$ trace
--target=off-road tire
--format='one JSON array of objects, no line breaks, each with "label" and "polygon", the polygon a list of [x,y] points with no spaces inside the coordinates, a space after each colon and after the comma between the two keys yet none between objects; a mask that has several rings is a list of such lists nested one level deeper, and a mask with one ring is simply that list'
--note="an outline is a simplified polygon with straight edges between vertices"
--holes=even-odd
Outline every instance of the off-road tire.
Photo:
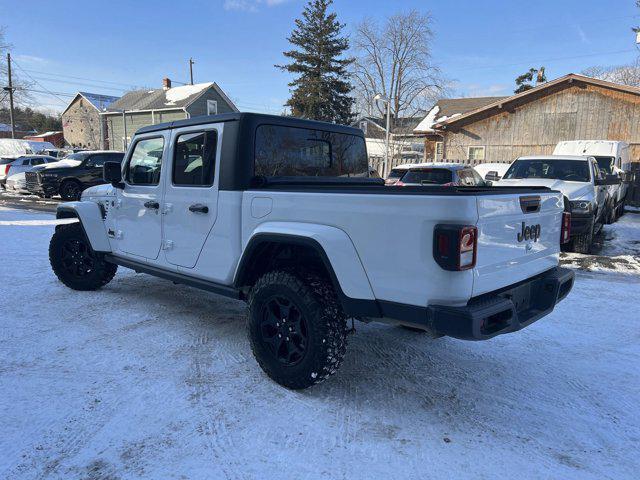
[{"label": "off-road tire", "polygon": [[74,201],[79,200],[82,192],[82,184],[75,180],[64,180],[60,185],[59,189],[59,193],[62,199],[66,201]]},{"label": "off-road tire", "polygon": [[[305,389],[323,381],[337,371],[345,357],[347,340],[347,319],[329,282],[318,276],[310,273],[295,274],[287,271],[278,270],[267,273],[260,277],[250,291],[248,302],[247,329],[253,353],[259,365],[272,380],[289,389]],[[284,365],[264,339],[264,312],[274,297],[283,297],[294,305],[305,319],[307,336],[305,343],[306,351],[300,360],[294,365]]]},{"label": "off-road tire", "polygon": [[79,222],[66,225],[59,226],[52,237],[49,247],[49,258],[52,269],[59,280],[68,287],[75,290],[86,291],[96,290],[111,282],[117,270],[117,265],[104,261],[104,255],[93,250]]}]

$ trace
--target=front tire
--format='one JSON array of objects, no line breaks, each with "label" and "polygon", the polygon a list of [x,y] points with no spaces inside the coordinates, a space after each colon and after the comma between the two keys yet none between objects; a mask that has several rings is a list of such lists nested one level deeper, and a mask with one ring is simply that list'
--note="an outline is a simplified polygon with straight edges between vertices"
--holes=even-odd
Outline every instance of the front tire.
[{"label": "front tire", "polygon": [[261,368],[272,380],[289,389],[304,389],[321,382],[337,371],[343,360],[346,352],[346,319],[331,285],[323,279],[314,275],[299,276],[285,271],[272,271],[259,278],[249,294],[247,327],[253,353]]},{"label": "front tire", "polygon": [[93,251],[80,223],[67,224],[57,228],[50,242],[49,251],[50,264],[57,278],[65,285],[73,290],[88,291],[97,290],[110,282],[117,271],[117,265],[106,262],[103,254]]}]

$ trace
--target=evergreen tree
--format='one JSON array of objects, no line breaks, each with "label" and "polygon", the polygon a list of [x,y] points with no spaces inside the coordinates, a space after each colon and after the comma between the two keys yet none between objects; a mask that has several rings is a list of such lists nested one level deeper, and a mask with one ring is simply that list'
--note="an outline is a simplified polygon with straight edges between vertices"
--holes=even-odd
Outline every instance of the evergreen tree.
[{"label": "evergreen tree", "polygon": [[349,45],[348,38],[340,35],[344,25],[336,21],[336,13],[328,13],[327,9],[332,4],[332,0],[310,0],[303,11],[303,18],[295,20],[296,27],[288,38],[294,49],[283,53],[290,60],[290,64],[276,67],[294,74],[298,77],[289,84],[292,89],[290,98],[285,105],[291,108],[292,116],[345,124],[351,123],[353,117],[352,110],[353,100],[351,96],[352,86],[348,80],[349,76],[347,68],[354,60],[343,56]]},{"label": "evergreen tree", "polygon": [[[514,93],[518,94],[531,89],[538,85],[538,84],[546,82],[547,80],[545,73],[545,68],[544,66],[539,69],[532,68],[527,72],[517,77],[515,80],[517,87]],[[535,84],[531,84],[533,83],[535,77]]]}]

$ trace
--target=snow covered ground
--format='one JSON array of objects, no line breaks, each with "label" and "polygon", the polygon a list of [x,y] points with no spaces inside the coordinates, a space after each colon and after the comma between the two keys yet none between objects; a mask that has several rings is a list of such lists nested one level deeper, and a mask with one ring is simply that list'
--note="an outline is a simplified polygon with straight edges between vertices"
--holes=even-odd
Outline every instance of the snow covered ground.
[{"label": "snow covered ground", "polygon": [[[341,371],[324,384],[303,392],[289,392],[268,380],[253,359],[244,333],[243,304],[123,269],[109,285],[99,292],[74,292],[62,286],[48,268],[47,247],[53,227],[50,214],[0,208],[0,479],[82,478],[93,479],[241,479],[478,478],[629,479],[638,477],[640,440],[640,274],[605,271],[580,272],[573,292],[553,313],[522,332],[475,344],[447,338],[436,339],[386,325],[358,325]],[[640,214],[630,214],[608,231],[639,228]]]}]

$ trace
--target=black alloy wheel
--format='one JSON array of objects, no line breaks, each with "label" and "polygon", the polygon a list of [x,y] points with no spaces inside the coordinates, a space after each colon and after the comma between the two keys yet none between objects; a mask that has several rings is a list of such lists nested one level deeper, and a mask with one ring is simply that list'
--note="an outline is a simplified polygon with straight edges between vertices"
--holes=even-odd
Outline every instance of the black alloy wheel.
[{"label": "black alloy wheel", "polygon": [[62,245],[61,258],[61,264],[69,274],[79,279],[85,277],[91,273],[95,267],[95,254],[85,239],[74,238],[68,240]]},{"label": "black alloy wheel", "polygon": [[304,359],[308,345],[308,327],[306,319],[299,308],[289,298],[279,295],[273,297],[266,302],[262,310],[260,328],[262,341],[278,361],[285,366],[293,366],[298,364]]},{"label": "black alloy wheel", "polygon": [[95,290],[104,286],[112,280],[117,270],[117,265],[106,262],[103,253],[94,251],[80,223],[80,222],[57,226],[49,246],[49,257],[51,266],[58,279],[68,287],[76,290],[87,291]]}]

